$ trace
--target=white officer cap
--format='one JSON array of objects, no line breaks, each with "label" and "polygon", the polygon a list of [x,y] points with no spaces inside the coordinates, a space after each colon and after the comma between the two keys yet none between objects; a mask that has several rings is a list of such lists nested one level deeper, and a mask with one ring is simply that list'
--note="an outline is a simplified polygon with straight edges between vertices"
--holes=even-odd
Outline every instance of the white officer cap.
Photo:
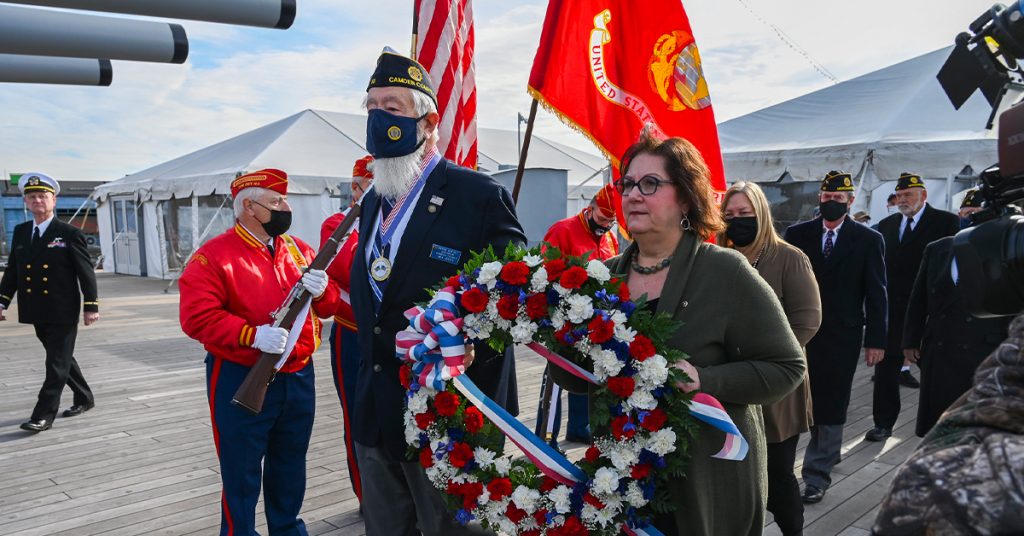
[{"label": "white officer cap", "polygon": [[23,196],[34,191],[43,191],[50,192],[57,196],[60,192],[60,186],[57,180],[45,174],[37,172],[24,173],[19,179],[18,187]]}]

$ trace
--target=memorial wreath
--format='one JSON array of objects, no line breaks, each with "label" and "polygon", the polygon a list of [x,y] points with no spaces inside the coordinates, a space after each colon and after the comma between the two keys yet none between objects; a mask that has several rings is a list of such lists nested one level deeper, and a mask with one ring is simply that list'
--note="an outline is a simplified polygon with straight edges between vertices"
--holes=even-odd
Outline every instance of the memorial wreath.
[{"label": "memorial wreath", "polygon": [[[506,535],[549,536],[631,534],[660,534],[649,522],[654,514],[672,511],[666,483],[685,474],[689,443],[700,420],[726,431],[725,447],[715,457],[742,460],[748,446],[720,404],[707,394],[687,394],[674,386],[688,379],[674,364],[686,357],[666,344],[678,325],[668,315],[649,312],[641,299],[632,301],[625,281],[612,275],[601,261],[562,256],[556,248],[526,250],[510,245],[500,259],[491,249],[473,255],[460,272],[437,287],[429,304],[405,312],[411,326],[396,335],[396,356],[405,362],[400,379],[408,394],[404,436],[432,483],[446,495],[459,523],[475,520]],[[595,431],[604,431],[574,464],[482,393],[465,374],[466,340],[483,341],[499,353],[511,344],[525,344],[554,365],[592,384],[590,421]],[[515,459],[501,451],[505,435],[526,455]]]}]

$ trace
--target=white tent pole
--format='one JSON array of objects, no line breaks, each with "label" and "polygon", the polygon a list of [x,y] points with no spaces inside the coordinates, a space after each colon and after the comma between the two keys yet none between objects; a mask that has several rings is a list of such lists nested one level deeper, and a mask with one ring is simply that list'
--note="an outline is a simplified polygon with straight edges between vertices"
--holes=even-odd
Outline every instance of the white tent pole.
[{"label": "white tent pole", "polygon": [[164,226],[165,225],[162,202],[156,200],[155,212],[157,220],[156,225],[161,266],[161,278],[169,272],[169,264],[167,254],[166,234]]},{"label": "white tent pole", "polygon": [[955,174],[951,174],[947,176],[946,193],[946,205],[945,209],[948,211],[953,212],[952,200],[954,194],[952,190],[954,184],[955,178]]}]

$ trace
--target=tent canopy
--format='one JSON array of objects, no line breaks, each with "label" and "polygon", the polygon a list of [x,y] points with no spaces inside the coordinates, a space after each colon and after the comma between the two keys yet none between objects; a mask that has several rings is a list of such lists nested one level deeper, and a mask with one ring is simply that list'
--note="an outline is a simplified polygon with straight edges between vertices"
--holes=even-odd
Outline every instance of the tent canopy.
[{"label": "tent canopy", "polygon": [[856,174],[864,165],[871,165],[876,176],[882,179],[894,179],[903,171],[912,171],[927,177],[946,177],[957,174],[967,165],[978,171],[995,163],[997,159],[994,134],[984,129],[992,108],[978,91],[958,110],[954,110],[935,77],[953,47],[947,47],[722,123],[719,128],[728,180],[775,181],[787,172],[797,181],[817,180],[830,169],[842,169]]},{"label": "tent canopy", "polygon": [[[290,175],[289,193],[308,194],[335,193],[340,179],[349,178],[354,160],[365,155],[365,115],[313,110],[309,109],[232,138],[108,183],[96,189],[97,198],[104,201],[109,195],[136,194],[143,201],[230,193],[230,183],[238,174],[270,167],[283,169]],[[608,164],[602,157],[535,136],[529,152],[529,166],[568,170],[570,184],[581,182]],[[496,171],[502,167],[518,163],[517,135],[515,131],[481,128],[478,132],[481,171]]]}]

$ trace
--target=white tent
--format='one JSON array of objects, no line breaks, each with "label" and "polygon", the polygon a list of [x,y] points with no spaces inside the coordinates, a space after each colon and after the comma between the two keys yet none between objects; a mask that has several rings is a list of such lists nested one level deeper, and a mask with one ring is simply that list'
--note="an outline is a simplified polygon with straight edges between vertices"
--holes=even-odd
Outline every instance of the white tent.
[{"label": "white tent", "polygon": [[[774,182],[785,176],[785,181],[816,181],[831,169],[848,171],[858,178],[859,207],[870,207],[876,222],[884,212],[885,199],[892,189],[892,181],[903,171],[915,172],[926,179],[932,204],[947,209],[951,196],[969,185],[970,177],[997,161],[994,134],[984,129],[992,108],[978,92],[959,111],[953,108],[935,77],[951,50],[950,46],[722,123],[719,129],[728,181],[751,180],[758,182]],[[870,196],[874,189],[885,195]],[[954,184],[959,175],[964,180]]]},{"label": "white tent", "polygon": [[[233,220],[230,197],[230,181],[240,174],[270,167],[283,169],[289,173],[289,200],[295,214],[291,232],[316,247],[319,243],[319,227],[324,218],[336,211],[348,189],[338,189],[342,182],[349,181],[353,162],[365,154],[365,115],[306,110],[251,131],[98,187],[95,194],[105,268],[118,272],[171,279],[198,244],[230,227]],[[608,165],[603,158],[535,136],[530,148],[529,167],[564,170],[569,184],[582,183]],[[483,128],[478,131],[481,171],[496,172],[518,163],[517,132]],[[565,178],[557,194],[566,197]]]}]

